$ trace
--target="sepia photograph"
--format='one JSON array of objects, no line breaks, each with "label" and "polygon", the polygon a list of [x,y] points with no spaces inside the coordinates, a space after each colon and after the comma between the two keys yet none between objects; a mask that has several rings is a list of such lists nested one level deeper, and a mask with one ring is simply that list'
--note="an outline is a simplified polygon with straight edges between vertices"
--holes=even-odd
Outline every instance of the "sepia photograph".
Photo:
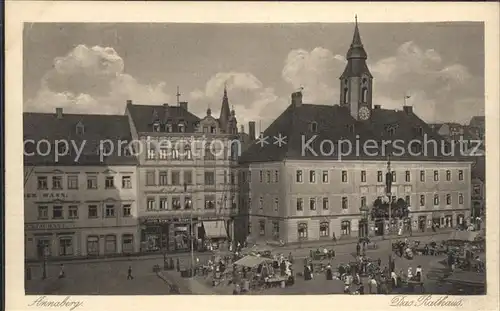
[{"label": "sepia photograph", "polygon": [[487,102],[498,95],[487,95],[487,24],[481,20],[392,21],[370,17],[367,10],[348,10],[342,20],[301,22],[285,21],[226,22],[132,21],[22,21],[19,41],[21,62],[18,129],[16,157],[23,157],[24,184],[17,201],[16,222],[23,232],[15,243],[25,256],[15,259],[23,268],[22,283],[29,307],[91,308],[83,302],[90,296],[169,296],[196,295],[293,296],[316,295],[385,297],[389,306],[464,307],[467,300],[483,297],[499,289],[486,276],[498,267],[496,228],[485,199],[499,188],[486,155],[497,148],[498,133],[486,130],[491,121]]}]

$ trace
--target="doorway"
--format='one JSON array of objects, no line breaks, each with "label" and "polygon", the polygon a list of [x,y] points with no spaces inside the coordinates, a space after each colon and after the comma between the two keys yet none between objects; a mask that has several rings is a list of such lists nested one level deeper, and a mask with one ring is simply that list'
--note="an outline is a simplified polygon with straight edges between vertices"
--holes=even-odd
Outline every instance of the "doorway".
[{"label": "doorway", "polygon": [[384,221],[383,219],[379,219],[375,221],[375,235],[378,236],[383,236],[384,234]]}]

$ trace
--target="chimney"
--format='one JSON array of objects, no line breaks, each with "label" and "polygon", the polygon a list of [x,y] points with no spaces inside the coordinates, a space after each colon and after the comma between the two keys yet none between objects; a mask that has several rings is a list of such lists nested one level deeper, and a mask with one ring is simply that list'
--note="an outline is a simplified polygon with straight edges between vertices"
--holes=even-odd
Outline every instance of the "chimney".
[{"label": "chimney", "polygon": [[57,119],[62,119],[63,115],[63,108],[56,108],[56,115]]},{"label": "chimney", "polygon": [[126,104],[128,105],[132,105],[133,104],[132,100],[128,99],[127,101],[126,99]]},{"label": "chimney", "polygon": [[252,141],[256,139],[256,122],[254,121],[250,121],[249,124],[249,136]]},{"label": "chimney", "polygon": [[374,109],[381,109],[381,105],[374,105]]},{"label": "chimney", "polygon": [[407,114],[412,114],[413,110],[412,111],[412,106],[403,106],[403,111]]},{"label": "chimney", "polygon": [[185,110],[187,111],[188,109],[188,102],[182,101],[184,102],[179,102],[179,107],[180,107]]},{"label": "chimney", "polygon": [[302,104],[302,92],[298,91],[300,92],[296,92],[292,93],[291,97],[292,103],[295,107],[300,107]]}]

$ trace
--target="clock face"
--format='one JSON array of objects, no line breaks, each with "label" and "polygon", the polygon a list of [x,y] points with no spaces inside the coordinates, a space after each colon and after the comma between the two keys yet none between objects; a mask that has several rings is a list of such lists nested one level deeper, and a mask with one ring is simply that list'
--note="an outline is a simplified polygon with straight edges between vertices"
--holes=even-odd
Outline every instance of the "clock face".
[{"label": "clock face", "polygon": [[370,110],[366,107],[361,107],[358,112],[359,118],[362,120],[368,120],[370,116]]}]

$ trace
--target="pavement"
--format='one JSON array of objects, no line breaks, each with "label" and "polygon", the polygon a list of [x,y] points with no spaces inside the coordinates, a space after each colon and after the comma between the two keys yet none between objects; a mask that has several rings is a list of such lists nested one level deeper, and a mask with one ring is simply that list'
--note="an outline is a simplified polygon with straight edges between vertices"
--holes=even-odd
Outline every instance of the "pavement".
[{"label": "pavement", "polygon": [[[182,278],[176,270],[168,271],[154,272],[152,268],[156,264],[163,268],[163,255],[129,258],[116,258],[100,260],[64,261],[65,278],[57,279],[60,267],[60,262],[48,262],[47,267],[47,280],[42,280],[42,263],[30,264],[32,278],[25,283],[26,294],[53,294],[66,295],[91,294],[122,295],[133,294],[162,295],[169,294],[169,281],[179,286],[181,294],[225,294],[233,291],[221,288],[213,288],[208,285],[208,281],[200,280],[196,278]],[[352,261],[355,248],[354,242],[342,244],[338,241],[335,245],[331,240],[330,245],[322,243],[323,247],[334,248],[336,252],[336,258],[331,260],[332,267],[342,263]],[[374,258],[381,258],[382,262],[387,262],[387,258],[391,248],[390,240],[377,241],[378,250],[366,250],[367,256]],[[291,252],[294,258],[308,257],[311,249],[315,250],[318,246],[308,245],[304,248],[288,247],[278,247],[275,251],[286,255]],[[439,241],[445,238],[450,232],[442,232],[431,236],[427,235],[415,235],[408,240],[419,240],[423,243],[433,240]],[[183,265],[189,264],[190,259],[189,254],[180,254],[167,257],[179,258]],[[195,254],[201,263],[207,261],[213,254],[207,252]],[[396,259],[396,269],[406,269],[408,264],[403,260]],[[129,265],[132,269],[133,280],[127,280],[127,272]],[[302,262],[298,259],[295,271],[302,271]],[[429,257],[423,257],[422,267],[428,266]],[[418,255],[412,263],[415,268],[420,259]],[[309,284],[303,291],[308,292]],[[397,237],[393,239],[404,239],[404,237]]]}]

